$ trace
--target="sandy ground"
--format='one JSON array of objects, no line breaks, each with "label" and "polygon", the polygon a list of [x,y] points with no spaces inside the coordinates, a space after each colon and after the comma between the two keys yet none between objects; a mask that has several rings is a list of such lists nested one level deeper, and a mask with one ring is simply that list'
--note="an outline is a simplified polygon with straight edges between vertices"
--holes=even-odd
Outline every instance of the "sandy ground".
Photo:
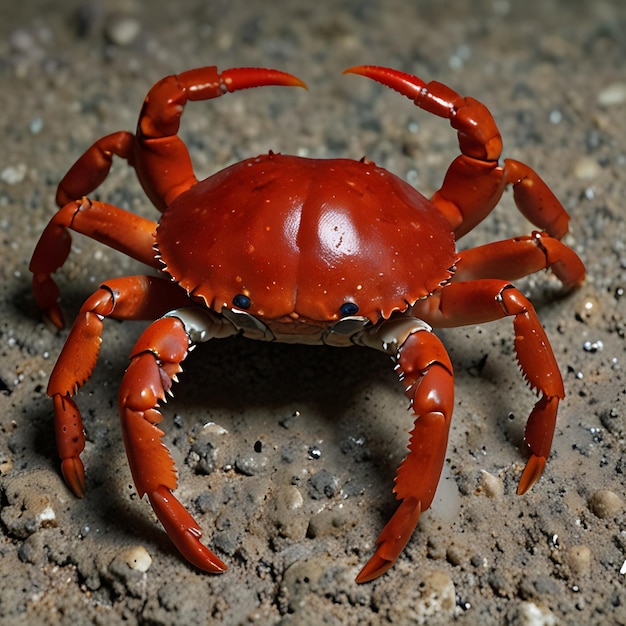
[{"label": "sandy ground", "polygon": [[[213,1],[91,2],[33,0],[0,8],[0,90],[2,106],[0,173],[0,623],[247,624],[626,624],[626,521],[624,503],[626,216],[626,6],[623,2],[505,1],[451,2],[322,1],[315,3]],[[196,349],[165,413],[166,440],[181,472],[178,495],[202,524],[207,542],[230,566],[221,577],[198,573],[181,559],[132,485],[117,420],[116,395],[129,350],[143,324],[107,322],[101,356],[93,378],[77,396],[86,424],[87,496],[74,499],[60,477],[46,382],[66,335],[43,323],[31,297],[28,263],[37,238],[54,211],[54,187],[71,164],[94,139],[119,129],[133,129],[143,96],[157,78],[197,66],[273,66],[300,75],[311,90],[263,89],[187,107],[182,131],[200,176],[269,149],[312,156],[367,156],[431,194],[457,150],[455,135],[445,122],[416,109],[405,99],[357,77],[341,77],[341,69],[361,62],[387,65],[441,81],[488,104],[504,136],[506,155],[529,163],[549,182],[572,216],[570,244],[586,261],[589,277],[580,290],[563,295],[555,278],[545,272],[519,285],[536,303],[563,372],[568,397],[561,406],[552,455],[542,480],[523,498],[514,494],[525,459],[520,437],[534,398],[520,376],[512,354],[512,329],[509,321],[442,332],[457,374],[455,414],[446,461],[446,497],[426,515],[395,567],[378,581],[360,586],[353,581],[395,505],[391,491],[394,470],[404,453],[411,417],[387,357],[360,349],[306,348],[227,340]],[[102,279],[144,271],[137,264],[87,239],[75,237],[71,257],[58,276],[68,320]],[[532,228],[515,209],[509,192],[493,215],[461,242],[464,246],[530,232]],[[120,162],[97,196],[147,216],[156,217],[129,168]]]}]

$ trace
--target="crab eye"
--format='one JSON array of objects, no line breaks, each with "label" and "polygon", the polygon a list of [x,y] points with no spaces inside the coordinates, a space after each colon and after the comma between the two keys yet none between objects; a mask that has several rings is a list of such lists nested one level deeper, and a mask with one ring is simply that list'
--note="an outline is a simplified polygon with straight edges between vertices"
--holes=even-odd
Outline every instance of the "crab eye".
[{"label": "crab eye", "polygon": [[250,298],[244,294],[237,294],[232,301],[234,306],[241,309],[245,310],[249,308],[251,304]]},{"label": "crab eye", "polygon": [[358,312],[359,308],[357,304],[353,302],[348,301],[341,305],[340,312],[343,317],[355,315]]}]

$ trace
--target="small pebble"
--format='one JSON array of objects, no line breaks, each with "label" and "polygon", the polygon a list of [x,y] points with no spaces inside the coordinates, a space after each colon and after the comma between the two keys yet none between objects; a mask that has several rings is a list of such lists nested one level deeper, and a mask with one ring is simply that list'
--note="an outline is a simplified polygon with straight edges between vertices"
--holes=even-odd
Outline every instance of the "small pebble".
[{"label": "small pebble", "polygon": [[315,460],[319,459],[322,455],[322,451],[317,447],[313,446],[308,449],[308,454],[309,458]]},{"label": "small pebble", "polygon": [[280,536],[289,538],[294,541],[302,541],[306,536],[308,521],[308,517],[302,510],[304,500],[298,488],[292,485],[281,489],[277,489],[270,498],[265,508],[267,512],[268,517],[278,530]]},{"label": "small pebble", "polygon": [[280,586],[280,595],[281,601],[284,605],[285,613],[291,613],[295,618],[292,623],[303,623],[298,621],[299,614],[305,610],[307,602],[318,593],[320,597],[328,590],[328,583],[324,577],[336,564],[331,554],[321,554],[313,556],[300,557],[285,569]]},{"label": "small pebble", "polygon": [[616,82],[607,86],[598,93],[597,100],[598,104],[604,107],[608,107],[620,105],[626,102],[626,83],[622,82]]},{"label": "small pebble", "polygon": [[145,596],[146,572],[151,564],[152,560],[146,549],[141,544],[120,549],[109,563],[106,571],[102,571],[102,575],[109,579],[118,592],[138,598]]},{"label": "small pebble", "polygon": [[546,608],[540,607],[534,603],[529,601],[525,601],[514,607],[507,623],[513,626],[556,626],[557,622],[555,616]]},{"label": "small pebble", "polygon": [[489,497],[494,498],[498,498],[502,497],[504,490],[503,481],[497,477],[482,469],[481,481],[480,484],[482,492]]},{"label": "small pebble", "polygon": [[586,296],[575,303],[574,307],[576,315],[581,321],[586,322],[601,312],[601,306],[599,300],[593,296]]},{"label": "small pebble", "polygon": [[584,341],[583,346],[584,351],[588,352],[593,353],[600,351],[602,351],[604,346],[602,340],[595,341]]},{"label": "small pebble", "polygon": [[12,165],[5,167],[0,173],[0,180],[10,185],[20,184],[24,179],[26,175],[27,169],[26,165],[23,162],[14,166]]},{"label": "small pebble", "polygon": [[44,126],[44,122],[42,118],[38,116],[31,120],[29,127],[30,132],[34,135],[39,134],[42,130]]},{"label": "small pebble", "polygon": [[589,508],[596,516],[602,519],[609,519],[614,518],[623,507],[624,503],[620,497],[613,491],[606,489],[601,489],[593,493],[589,501]]},{"label": "small pebble", "polygon": [[295,486],[288,486],[282,493],[282,500],[287,510],[293,511],[302,507],[304,501],[300,492]]},{"label": "small pebble", "polygon": [[234,463],[234,458],[232,447],[232,438],[228,436],[228,431],[220,425],[210,422],[203,426],[199,432],[195,433],[187,463],[199,474],[210,474],[218,468]]},{"label": "small pebble", "polygon": [[146,572],[150,568],[152,561],[151,557],[145,547],[141,546],[132,546],[123,551],[119,556],[123,559],[130,569],[142,572]]},{"label": "small pebble", "polygon": [[573,170],[575,177],[580,180],[589,180],[594,178],[600,173],[600,167],[596,159],[589,157],[582,157],[575,162]]},{"label": "small pebble", "polygon": [[253,452],[254,453],[240,455],[235,462],[235,467],[238,472],[247,476],[253,476],[263,474],[268,464],[268,459],[265,454]]},{"label": "small pebble", "polygon": [[576,545],[568,548],[566,552],[566,558],[573,573],[579,575],[588,573],[591,565],[592,555],[590,548],[585,545]]},{"label": "small pebble", "polygon": [[139,21],[132,17],[116,17],[107,24],[105,31],[107,37],[111,43],[120,46],[127,46],[133,43],[141,31],[141,25]]},{"label": "small pebble", "polygon": [[316,500],[324,497],[331,498],[337,494],[340,490],[339,479],[335,476],[326,470],[321,470],[309,478],[308,484],[310,497]]}]

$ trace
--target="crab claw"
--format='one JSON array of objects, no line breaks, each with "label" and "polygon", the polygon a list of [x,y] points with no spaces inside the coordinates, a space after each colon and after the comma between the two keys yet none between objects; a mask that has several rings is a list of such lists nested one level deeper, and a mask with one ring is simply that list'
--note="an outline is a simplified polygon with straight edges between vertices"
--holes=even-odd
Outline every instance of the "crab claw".
[{"label": "crab claw", "polygon": [[426,86],[425,82],[419,78],[410,74],[389,68],[379,66],[367,65],[348,67],[342,74],[355,74],[364,76],[391,88],[414,101],[422,94],[423,90]]},{"label": "crab claw", "polygon": [[[293,75],[279,70],[262,68],[235,68],[222,71],[220,75],[221,80],[229,92],[262,86],[293,86],[308,89],[307,85],[297,77]],[[196,99],[191,96],[190,99]]]}]

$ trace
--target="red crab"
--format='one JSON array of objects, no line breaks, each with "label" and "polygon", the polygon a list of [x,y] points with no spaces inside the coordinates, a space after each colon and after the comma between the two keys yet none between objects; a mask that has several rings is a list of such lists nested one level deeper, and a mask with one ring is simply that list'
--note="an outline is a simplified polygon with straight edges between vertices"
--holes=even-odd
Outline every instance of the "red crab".
[{"label": "red crab", "polygon": [[[316,160],[270,153],[240,162],[199,182],[194,175],[188,151],[177,134],[183,109],[189,100],[208,100],[241,89],[265,85],[305,86],[297,77],[275,70],[244,68],[220,72],[211,66],[164,78],[150,89],[140,114],[136,134],[117,132],[100,139],[78,159],[60,183],[56,199],[61,209],[52,217],[34,252],[30,266],[36,302],[59,328],[63,323],[52,273],[63,265],[70,251],[70,230],[83,233],[152,267],[156,274],[114,278],[103,283],[83,304],[51,375],[47,392],[54,401],[56,438],[65,481],[79,498],[85,494],[85,477],[80,455],[86,441],[80,414],[72,397],[91,375],[99,352],[103,318],[153,320],[134,346],[119,394],[121,424],[129,463],[139,495],[147,494],[156,514],[179,551],[197,568],[216,573],[227,568],[201,541],[200,527],[172,493],[177,484],[175,466],[162,440],[160,407],[193,344],[238,334],[255,339],[340,346],[363,345],[391,355],[415,415],[407,456],[398,469],[394,490],[400,505],[377,539],[377,550],[356,578],[358,582],[370,581],[391,567],[407,543],[422,512],[430,507],[443,465],[453,404],[453,370],[445,348],[430,328],[475,324],[510,316],[514,325],[516,354],[524,377],[539,396],[527,422],[525,440],[531,454],[519,482],[518,494],[526,492],[540,476],[549,455],[559,400],[564,397],[562,378],[548,340],[531,303],[509,281],[549,267],[566,287],[581,283],[586,269],[576,254],[559,240],[568,230],[569,215],[542,180],[529,166],[509,159],[500,164],[501,137],[489,110],[475,99],[462,97],[445,85],[386,68],[359,65],[345,71],[374,79],[409,97],[418,107],[447,119],[457,132],[461,153],[450,166],[440,190],[429,200],[407,183],[368,160]],[[98,187],[110,170],[113,154],[129,161],[147,194],[162,215],[158,223],[83,196]],[[454,244],[492,210],[509,184],[519,210],[541,231],[459,252]]]}]

